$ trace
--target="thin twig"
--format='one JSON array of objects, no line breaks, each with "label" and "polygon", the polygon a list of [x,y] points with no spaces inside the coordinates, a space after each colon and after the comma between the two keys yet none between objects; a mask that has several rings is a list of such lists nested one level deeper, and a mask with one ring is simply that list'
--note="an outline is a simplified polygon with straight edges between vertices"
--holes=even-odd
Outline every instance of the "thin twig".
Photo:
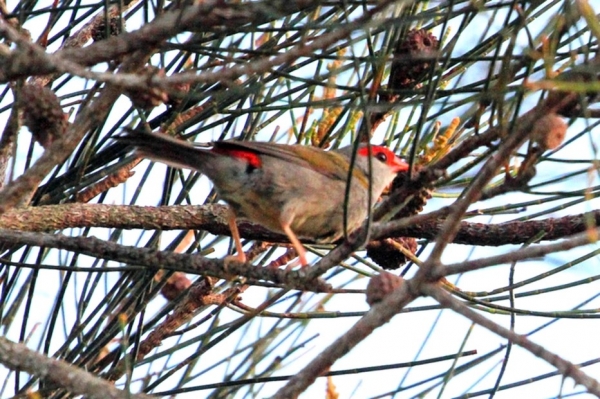
[{"label": "thin twig", "polygon": [[555,367],[565,377],[570,377],[574,379],[576,383],[585,386],[588,391],[600,398],[600,384],[594,379],[589,376],[572,363],[549,351],[540,345],[536,344],[523,335],[518,334],[513,331],[509,330],[490,320],[461,303],[446,292],[437,284],[424,284],[421,287],[423,293],[436,299],[441,305],[450,309],[464,316],[475,323],[522,347],[534,355],[544,360]]}]

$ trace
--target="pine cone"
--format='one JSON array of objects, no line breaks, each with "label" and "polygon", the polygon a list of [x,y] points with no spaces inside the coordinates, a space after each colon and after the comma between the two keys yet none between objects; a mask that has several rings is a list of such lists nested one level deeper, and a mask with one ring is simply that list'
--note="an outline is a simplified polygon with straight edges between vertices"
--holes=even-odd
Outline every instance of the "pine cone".
[{"label": "pine cone", "polygon": [[[394,219],[410,216],[418,214],[422,211],[428,200],[432,197],[433,185],[422,187],[415,186],[416,182],[411,182],[408,172],[403,172],[398,174],[392,183],[391,193],[401,188],[407,192],[414,195],[408,204],[399,212],[394,217]],[[418,173],[423,167],[419,165],[415,165],[414,172]]]},{"label": "pine cone", "polygon": [[[402,237],[379,240],[370,242],[367,246],[367,255],[376,263],[381,267],[387,270],[396,269],[405,264],[408,260],[405,254],[396,248],[393,242],[395,241],[414,254],[417,252],[417,243],[414,238]],[[404,172],[398,174],[392,183],[391,193],[401,188],[408,195],[413,195],[412,199],[399,212],[394,215],[393,219],[397,219],[415,215],[421,212],[429,199],[432,198],[433,186],[419,187],[416,182],[410,181],[408,172]],[[415,165],[415,172],[418,172],[423,166]]]},{"label": "pine cone", "polygon": [[46,149],[58,138],[62,136],[68,127],[67,115],[63,111],[61,107],[60,102],[54,92],[47,87],[35,84],[25,84],[22,89],[19,98],[19,106],[23,111],[23,124],[28,127],[35,140]]},{"label": "pine cone", "polygon": [[566,123],[561,117],[556,114],[552,113],[543,116],[534,123],[531,135],[531,140],[535,142],[544,150],[549,149],[551,150],[556,148],[563,142],[566,135],[568,125]]},{"label": "pine cone", "polygon": [[161,294],[162,294],[164,298],[170,301],[176,299],[182,292],[190,287],[192,283],[183,272],[175,272],[167,281],[161,290]]},{"label": "pine cone", "polygon": [[124,26],[122,28],[121,22],[125,25],[125,20],[119,16],[114,16],[109,18],[108,23],[108,31],[107,28],[106,19],[102,20],[99,24],[95,26],[91,33],[92,41],[98,41],[106,39],[109,36],[117,36],[122,33]]},{"label": "pine cone", "polygon": [[371,278],[366,290],[366,301],[371,306],[381,301],[391,292],[402,285],[404,282],[403,278],[387,272],[384,272]]},{"label": "pine cone", "polygon": [[398,238],[391,238],[380,240],[370,242],[367,246],[367,255],[377,264],[384,269],[389,270],[397,269],[407,263],[408,259],[403,252],[396,248],[393,242],[397,243],[410,251],[411,253],[415,254],[417,250],[417,243],[415,238],[409,237],[400,237]]},{"label": "pine cone", "polygon": [[393,90],[398,90],[410,87],[422,79],[424,74],[430,70],[436,54],[438,50],[439,42],[437,38],[425,29],[412,29],[407,34],[403,40],[398,42],[394,55],[394,60],[392,64],[388,87]]}]

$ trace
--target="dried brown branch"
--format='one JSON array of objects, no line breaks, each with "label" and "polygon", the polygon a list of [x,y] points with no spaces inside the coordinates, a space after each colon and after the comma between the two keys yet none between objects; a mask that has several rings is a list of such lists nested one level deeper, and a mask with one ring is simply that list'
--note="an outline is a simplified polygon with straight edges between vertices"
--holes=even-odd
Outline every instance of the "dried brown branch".
[{"label": "dried brown branch", "polygon": [[[92,38],[93,32],[97,30],[100,26],[104,24],[107,17],[108,19],[115,18],[122,14],[129,9],[130,9],[140,1],[138,0],[133,0],[126,2],[122,2],[116,5],[110,6],[107,12],[100,12],[95,16],[79,30],[66,39],[61,49],[73,48],[81,48]],[[32,83],[44,86],[60,75],[60,72],[53,75],[37,76],[32,79]],[[84,71],[78,66],[67,66],[61,63],[60,56],[57,60],[61,70],[70,69],[70,67],[74,67],[80,71]]]},{"label": "dried brown branch", "polygon": [[[254,60],[245,64],[225,67],[221,70],[203,72],[199,74],[195,71],[184,72],[167,77],[160,74],[149,75],[136,73],[97,73],[89,71],[77,65],[88,63],[80,61],[76,64],[65,61],[54,61],[61,71],[85,78],[107,83],[127,90],[146,91],[150,88],[168,89],[181,84],[232,82],[244,75],[250,76],[264,73],[279,65],[289,64],[301,57],[308,56],[320,50],[324,49],[345,38],[365,24],[390,1],[382,1],[380,5],[370,10],[363,16],[326,34],[322,34],[309,43],[304,42],[277,55]],[[170,31],[152,27],[156,21],[141,28],[138,32],[145,40],[135,36],[123,35],[108,40],[127,41],[141,40],[153,46],[158,46],[160,42],[156,36],[167,38]],[[218,8],[210,11],[219,17],[226,15],[227,24],[235,24],[238,11],[241,19],[253,14],[254,3],[243,3],[241,10],[223,12]],[[179,12],[175,12],[168,21],[175,25],[171,28],[173,35],[186,29],[184,20],[194,24],[199,24],[197,20],[192,19],[186,14],[183,18]],[[220,25],[222,21],[208,17],[211,23]],[[135,46],[127,45],[122,46],[130,53]],[[96,50],[88,47],[86,54],[94,54]],[[201,26],[206,30],[207,25],[193,25]],[[287,1],[277,5],[289,4]],[[166,15],[160,18],[166,19]]]},{"label": "dried brown branch", "polygon": [[[540,240],[547,241],[560,239],[588,230],[590,221],[600,225],[600,211],[594,211],[587,214],[568,215],[563,217],[538,220],[506,222],[497,224],[462,222],[458,223],[458,230],[452,242],[459,244],[486,246],[517,245],[526,243],[541,233],[545,233]],[[442,226],[443,218],[426,218],[427,214],[406,220],[401,220],[373,226],[372,238],[402,236],[432,239],[436,237]]]},{"label": "dried brown branch", "polygon": [[83,395],[90,398],[105,399],[109,398],[116,399],[134,398],[141,399],[148,399],[152,397],[144,394],[135,394],[119,390],[111,383],[60,360],[49,358],[29,349],[24,344],[12,342],[0,336],[0,362],[9,369],[28,372],[43,380],[51,381],[55,387],[64,388],[74,395]]},{"label": "dried brown branch", "polygon": [[[65,204],[11,209],[0,217],[0,229],[6,229],[37,232],[48,232],[70,228],[99,227],[107,228],[136,229],[184,230],[193,229],[203,230],[215,235],[230,235],[225,205],[213,204],[198,206],[161,206],[157,207],[95,204]],[[545,231],[542,240],[547,241],[561,239],[587,230],[591,220],[600,226],[600,211],[594,211],[587,214],[569,215],[557,218],[548,218],[540,220],[505,222],[497,224],[461,222],[453,243],[483,246],[499,246],[513,244],[522,244]],[[396,221],[372,225],[372,239],[394,237],[411,237],[429,239],[435,238],[440,230],[445,217],[438,212],[400,219]],[[284,235],[271,232],[259,225],[244,221],[239,221],[241,236],[247,239],[274,242],[287,242]],[[305,240],[308,244],[313,241]]]},{"label": "dried brown branch", "polygon": [[[150,48],[155,48],[171,37],[185,31],[195,31],[208,32],[215,28],[222,32],[223,28],[236,29],[245,24],[260,24],[290,13],[297,12],[310,7],[318,6],[321,1],[291,1],[283,0],[247,3],[227,3],[217,0],[208,0],[196,5],[165,13],[136,31],[109,38],[98,42],[84,48],[75,48],[71,47],[60,50],[53,54],[46,54],[41,47],[27,44],[27,50],[17,49],[0,63],[0,82],[6,82],[23,77],[45,75],[58,72],[70,72],[82,77],[91,78],[96,75],[82,68],[92,66],[140,51],[145,52]],[[0,32],[6,34],[7,30],[0,23]]]},{"label": "dried brown branch", "polygon": [[514,262],[522,260],[536,258],[582,246],[595,242],[600,232],[598,229],[586,230],[586,232],[577,234],[565,240],[552,244],[531,246],[507,253],[486,258],[481,258],[471,261],[466,261],[450,265],[437,267],[432,273],[435,278],[439,278],[453,274],[463,273],[468,271],[477,270],[485,267],[492,266]]},{"label": "dried brown branch", "polygon": [[92,256],[99,258],[157,269],[164,269],[181,271],[208,276],[229,279],[232,275],[245,277],[252,281],[265,280],[294,289],[319,292],[327,292],[331,289],[330,285],[320,279],[308,280],[298,271],[286,271],[278,269],[258,267],[238,262],[225,262],[221,260],[204,258],[198,255],[183,254],[152,250],[154,249],[129,247],[91,237],[70,237],[59,234],[54,234],[22,232],[7,230],[0,230],[0,243],[6,245],[29,245],[62,249]]}]

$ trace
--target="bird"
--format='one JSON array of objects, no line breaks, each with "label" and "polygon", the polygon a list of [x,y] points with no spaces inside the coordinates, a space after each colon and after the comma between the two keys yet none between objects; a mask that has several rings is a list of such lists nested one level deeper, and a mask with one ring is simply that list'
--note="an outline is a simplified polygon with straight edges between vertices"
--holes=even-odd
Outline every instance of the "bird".
[{"label": "bird", "polygon": [[[302,268],[309,265],[305,249],[300,240],[304,238],[325,243],[334,242],[361,226],[374,203],[399,172],[408,171],[409,164],[385,146],[361,144],[356,150],[351,146],[329,151],[311,146],[229,140],[212,142],[208,147],[201,147],[184,140],[174,138],[164,133],[152,133],[137,129],[126,129],[114,139],[133,148],[137,156],[168,164],[173,167],[195,170],[207,176],[212,182],[221,199],[228,204],[228,223],[235,246],[237,255],[229,257],[229,261],[247,262],[236,221],[241,218],[254,222],[274,232],[285,234],[296,251]],[[355,150],[356,154],[354,164],[350,159]],[[346,187],[349,182],[350,186],[347,197]],[[369,186],[372,194],[369,199]]]}]

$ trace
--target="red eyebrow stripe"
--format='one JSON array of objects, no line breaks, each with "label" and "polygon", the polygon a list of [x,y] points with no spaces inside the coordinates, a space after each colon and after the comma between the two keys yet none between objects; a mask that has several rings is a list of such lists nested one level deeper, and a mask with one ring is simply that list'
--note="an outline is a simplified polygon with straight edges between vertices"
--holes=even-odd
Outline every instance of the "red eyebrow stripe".
[{"label": "red eyebrow stripe", "polygon": [[[394,159],[395,161],[396,156],[393,152],[386,147],[379,146],[375,145],[371,145],[371,155],[374,156],[378,154],[382,153],[386,154],[388,158],[386,164],[390,165],[394,164]],[[365,146],[358,149],[357,154],[363,156],[369,156],[369,147]]]},{"label": "red eyebrow stripe", "polygon": [[219,154],[228,156],[242,160],[245,160],[251,167],[256,168],[260,168],[262,165],[262,163],[259,155],[255,153],[250,151],[229,149],[217,148],[212,148],[212,152]]},{"label": "red eyebrow stripe", "polygon": [[[366,147],[359,148],[357,152],[358,155],[367,156],[369,155],[369,148],[365,146]],[[375,155],[376,153],[372,145],[371,150],[372,148],[372,154]]]}]

